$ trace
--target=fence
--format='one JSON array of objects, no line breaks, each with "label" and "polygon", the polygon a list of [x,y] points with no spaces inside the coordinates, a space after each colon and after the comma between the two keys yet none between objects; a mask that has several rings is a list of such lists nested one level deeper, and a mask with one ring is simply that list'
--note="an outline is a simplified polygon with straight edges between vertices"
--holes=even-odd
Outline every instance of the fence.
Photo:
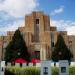
[{"label": "fence", "polygon": [[[46,70],[43,70],[43,69],[47,69],[47,66],[49,68],[53,67],[53,66],[55,66],[60,68],[67,68],[68,69],[67,67],[69,66],[66,67],[66,65],[64,66],[64,64],[66,64],[65,62],[64,64],[60,65],[60,63],[59,62],[56,62],[56,63],[53,62],[52,61],[49,64],[47,60],[45,63],[44,62],[36,63],[34,64],[34,63],[22,63],[21,65],[20,63],[15,63],[15,64],[13,64],[9,62],[9,63],[5,64],[5,61],[3,61],[0,63],[0,66],[1,67],[0,70],[1,72],[0,72],[1,74],[0,75],[4,75],[4,72],[5,72],[5,68],[12,67],[12,66],[17,66],[18,67],[36,66],[36,67],[40,67],[41,68],[41,72],[42,72],[41,75],[42,75],[42,73],[44,73],[44,71],[46,72]],[[75,66],[75,62],[70,62],[70,64],[68,63],[67,64],[69,64],[70,66]],[[62,69],[62,72],[64,72],[64,70]],[[68,73],[67,71],[65,71],[66,72]],[[48,64],[50,65],[48,66]],[[47,71],[48,73],[49,71]],[[42,64],[43,64],[43,65]],[[63,66],[64,66],[64,67]],[[66,69],[65,69],[66,70]],[[65,74],[66,75],[66,74]]]},{"label": "fence", "polygon": [[[15,66],[21,67],[32,66],[41,67],[41,63],[34,63],[36,64],[32,63],[25,63],[19,64],[21,63],[16,63],[13,65],[12,63],[8,63],[4,66],[8,67]],[[59,62],[51,62],[51,66],[54,67],[54,66],[59,67]],[[70,62],[69,66],[70,65],[71,66],[75,66],[75,62]]]}]

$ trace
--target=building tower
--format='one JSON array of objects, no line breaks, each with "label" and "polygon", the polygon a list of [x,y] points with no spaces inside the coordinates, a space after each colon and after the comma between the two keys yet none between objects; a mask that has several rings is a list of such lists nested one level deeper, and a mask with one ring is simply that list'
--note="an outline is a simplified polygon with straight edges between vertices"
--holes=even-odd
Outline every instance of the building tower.
[{"label": "building tower", "polygon": [[51,54],[50,47],[51,49],[50,45],[51,47],[50,36],[50,20],[49,16],[46,15],[42,12],[34,12],[31,14],[26,16],[25,19],[25,28],[23,32],[25,36],[25,40],[30,52],[31,52],[33,56],[31,57],[34,58],[32,57],[37,58],[43,60],[51,59],[50,58],[51,55],[50,52]]}]

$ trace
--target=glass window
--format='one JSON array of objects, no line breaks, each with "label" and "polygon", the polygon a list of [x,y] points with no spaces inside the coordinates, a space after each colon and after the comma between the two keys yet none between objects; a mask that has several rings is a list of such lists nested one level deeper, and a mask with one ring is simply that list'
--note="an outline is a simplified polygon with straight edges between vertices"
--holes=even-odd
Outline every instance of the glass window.
[{"label": "glass window", "polygon": [[39,42],[39,19],[36,19],[36,24],[34,26],[34,34],[35,42]]},{"label": "glass window", "polygon": [[36,19],[36,24],[39,24],[39,19]]},{"label": "glass window", "polygon": [[54,42],[51,42],[51,47],[54,47]]},{"label": "glass window", "polygon": [[51,47],[54,47],[54,34],[55,33],[51,32]]}]

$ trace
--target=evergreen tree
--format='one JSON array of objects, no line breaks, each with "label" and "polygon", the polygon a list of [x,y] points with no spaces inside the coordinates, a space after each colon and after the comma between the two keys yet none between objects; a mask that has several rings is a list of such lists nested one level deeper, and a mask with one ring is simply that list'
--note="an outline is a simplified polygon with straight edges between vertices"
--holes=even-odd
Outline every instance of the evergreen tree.
[{"label": "evergreen tree", "polygon": [[53,61],[64,60],[69,60],[70,61],[73,56],[69,49],[67,47],[63,38],[61,34],[59,34],[58,37],[57,42],[56,42],[54,50],[52,52],[52,59]]},{"label": "evergreen tree", "polygon": [[30,56],[28,52],[27,47],[23,38],[19,30],[20,29],[16,30],[14,36],[12,37],[12,41],[10,42],[6,48],[5,56],[5,60],[8,62],[9,61],[11,61],[17,58],[22,58],[28,61],[30,60]]}]

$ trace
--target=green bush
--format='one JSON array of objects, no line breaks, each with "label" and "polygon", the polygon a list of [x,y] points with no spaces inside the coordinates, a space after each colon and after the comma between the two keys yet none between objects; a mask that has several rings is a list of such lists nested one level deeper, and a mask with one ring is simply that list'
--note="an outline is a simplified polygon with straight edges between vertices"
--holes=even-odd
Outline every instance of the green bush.
[{"label": "green bush", "polygon": [[75,75],[75,67],[69,67],[69,75]]},{"label": "green bush", "polygon": [[[38,67],[18,67],[14,66],[7,69],[10,71],[10,72],[15,74],[16,75],[40,75],[40,68]],[[52,75],[59,75],[59,68],[57,67],[53,67],[51,68],[52,70]],[[69,67],[69,75],[75,75],[75,67]]]},{"label": "green bush", "polygon": [[40,68],[32,67],[12,67],[8,68],[9,71],[14,73],[16,75],[40,75]]},{"label": "green bush", "polygon": [[59,71],[58,67],[52,67],[52,75],[59,75]]}]

